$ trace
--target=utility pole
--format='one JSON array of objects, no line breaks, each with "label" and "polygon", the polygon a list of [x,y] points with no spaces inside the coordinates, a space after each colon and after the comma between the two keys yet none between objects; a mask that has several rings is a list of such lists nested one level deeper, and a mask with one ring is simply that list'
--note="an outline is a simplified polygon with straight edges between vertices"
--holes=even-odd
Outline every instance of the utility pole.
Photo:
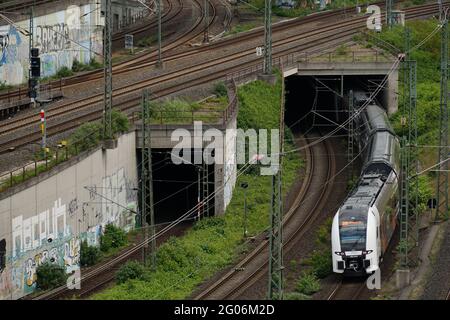
[{"label": "utility pole", "polygon": [[204,30],[204,37],[203,42],[205,43],[209,43],[209,5],[207,0],[204,0],[204,19],[205,23]]},{"label": "utility pole", "polygon": [[272,73],[272,42],[271,19],[271,0],[265,0],[265,14],[264,21],[265,25],[265,29],[264,58],[264,66],[263,73],[266,75],[271,75]]},{"label": "utility pole", "polygon": [[157,6],[158,24],[158,66],[161,67],[162,67],[162,47],[161,43],[162,39],[162,33],[161,35],[162,30],[161,13],[161,0],[157,0]]},{"label": "utility pole", "polygon": [[209,193],[209,187],[208,166],[204,160],[203,165],[202,173],[203,175],[203,193],[202,197],[203,207],[202,205],[203,216],[208,215],[209,213],[209,201],[208,197]]},{"label": "utility pole", "polygon": [[386,21],[388,28],[391,28],[392,26],[392,16],[393,4],[393,0],[386,0]]},{"label": "utility pole", "polygon": [[348,109],[349,107],[348,115],[349,113],[348,134],[348,150],[347,154],[349,169],[349,180],[353,180],[353,165],[354,137],[354,124],[353,120],[354,106],[354,97],[353,90],[350,90],[349,95],[349,104]]},{"label": "utility pole", "polygon": [[401,269],[408,270],[411,265],[416,265],[418,260],[418,256],[411,254],[410,247],[418,245],[418,231],[419,227],[418,204],[418,178],[417,174],[418,170],[417,133],[417,113],[416,102],[417,98],[416,91],[416,61],[410,60],[408,56],[406,55],[410,48],[410,31],[407,27],[405,30],[405,54],[403,64],[403,76],[404,82],[403,93],[403,111],[405,115],[402,118],[402,126],[408,125],[407,138],[404,134],[402,138],[400,192],[400,243]]},{"label": "utility pole", "polygon": [[449,184],[448,167],[448,161],[444,161],[448,158],[448,125],[449,118],[448,109],[448,97],[449,93],[448,86],[448,79],[449,75],[448,64],[448,43],[449,39],[448,34],[448,21],[445,13],[444,12],[440,14],[443,15],[441,34],[441,79],[440,83],[441,87],[440,92],[440,117],[438,162],[441,162],[437,176],[436,205],[437,203],[435,221],[439,221],[442,219],[448,219],[449,215],[449,207],[448,190]]},{"label": "utility pole", "polygon": [[[151,267],[156,269],[156,248],[154,212],[153,193],[152,161],[151,134],[150,122],[151,118],[150,101],[150,94],[148,89],[143,91],[142,106],[142,152],[141,175],[141,225],[143,237],[143,241],[148,241],[150,232],[150,249],[146,244],[143,248],[142,256],[144,264],[148,263],[147,259],[150,254],[151,258]],[[147,219],[150,215],[150,226],[148,226]]]},{"label": "utility pole", "polygon": [[282,168],[284,147],[284,82],[282,82],[282,86],[280,110],[280,149],[279,166],[277,172],[272,177],[272,193],[271,200],[269,246],[269,273],[268,298],[282,300],[283,298],[283,238],[283,228],[282,224],[283,218],[282,193]]},{"label": "utility pole", "polygon": [[113,26],[112,19],[112,0],[105,0],[105,18],[104,39],[103,43],[104,49],[104,109],[103,113],[104,129],[104,138],[107,139],[112,138],[112,120],[111,116],[112,106],[112,94],[113,96],[112,87],[112,30]]}]

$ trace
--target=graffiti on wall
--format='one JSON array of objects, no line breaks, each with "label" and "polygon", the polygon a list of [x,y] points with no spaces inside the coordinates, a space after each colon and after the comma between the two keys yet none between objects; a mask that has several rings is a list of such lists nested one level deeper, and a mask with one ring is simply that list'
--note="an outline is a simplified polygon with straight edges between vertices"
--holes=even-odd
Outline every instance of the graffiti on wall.
[{"label": "graffiti on wall", "polygon": [[[121,168],[112,174],[101,178],[99,186],[89,191],[84,188],[82,193],[76,193],[64,201],[60,198],[53,202],[50,208],[41,210],[41,212],[32,216],[28,215],[21,215],[13,216],[11,223],[11,232],[6,239],[0,239],[0,250],[5,252],[5,265],[0,272],[0,299],[16,299],[33,292],[36,288],[37,268],[45,262],[65,266],[67,273],[78,272],[80,263],[80,242],[86,239],[89,245],[99,245],[100,237],[106,224],[111,223],[127,230],[131,229],[135,226],[137,195],[136,182],[129,179],[126,174],[125,170]],[[6,244],[10,249],[6,252]]]},{"label": "graffiti on wall", "polygon": [[[102,38],[101,26],[91,27],[96,24],[90,18],[96,15],[90,14],[95,8],[95,4],[80,6],[71,5],[65,10],[34,18],[35,31],[34,46],[39,48],[41,60],[41,77],[47,77],[56,74],[58,70],[64,67],[72,68],[73,61],[77,60],[83,63],[88,63],[94,55],[89,51],[102,52]],[[13,26],[6,25],[0,27],[0,82],[5,82],[12,85],[20,84],[26,81],[29,67],[29,37],[21,33]],[[29,21],[23,21],[15,22],[21,29],[28,30]]]}]

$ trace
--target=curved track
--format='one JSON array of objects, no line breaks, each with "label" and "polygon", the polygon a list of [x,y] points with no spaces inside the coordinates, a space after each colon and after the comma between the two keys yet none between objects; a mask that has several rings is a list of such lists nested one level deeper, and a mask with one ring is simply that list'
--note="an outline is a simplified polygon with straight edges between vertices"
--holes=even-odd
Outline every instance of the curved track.
[{"label": "curved track", "polygon": [[[167,87],[151,90],[159,98],[181,90],[225,78],[231,72],[258,65],[259,58],[254,57],[254,49],[249,49],[237,53],[180,69],[170,74],[166,74],[115,89],[114,94],[115,105],[125,112],[139,106],[141,89],[168,83]],[[321,46],[328,46],[348,40],[352,35],[356,34],[361,26],[365,24],[365,18],[358,17],[343,21],[334,22],[305,34],[291,36],[273,43],[273,47],[279,51],[274,54],[274,60],[292,52],[305,51],[315,49]],[[101,106],[104,94],[98,94],[88,98],[59,105],[48,112],[47,120],[53,119],[54,126],[48,126],[48,136],[59,133],[78,126],[78,123],[99,119],[102,113]],[[11,141],[2,143],[0,147],[0,153],[8,151],[12,147],[18,147],[39,140],[38,115],[24,115],[24,117],[19,117],[3,122],[5,124],[0,129],[0,137],[11,134],[19,129],[29,128],[27,133],[22,135],[16,134]],[[408,8],[407,13],[408,18],[416,18],[430,15],[436,12],[437,4]],[[223,69],[219,72],[205,74],[205,69],[221,66]],[[194,78],[182,84],[170,84],[183,77]],[[252,61],[235,63],[244,58],[252,57]],[[209,50],[207,46],[198,50]],[[234,63],[227,67],[226,63]],[[117,100],[121,100],[119,106]],[[299,40],[303,42],[298,44]]]},{"label": "curved track", "polygon": [[[328,140],[323,141],[325,142],[313,146],[306,149],[307,164],[305,181],[293,204],[289,210],[285,215],[283,221],[283,247],[286,252],[292,249],[295,244],[301,239],[305,232],[313,221],[331,190],[331,183],[323,186],[325,182],[330,180],[336,171],[334,155]],[[267,269],[268,259],[267,261],[269,240],[265,239],[256,248],[231,270],[222,277],[200,293],[196,295],[194,299],[234,299],[240,297],[244,291],[250,287],[255,283],[266,273]],[[315,204],[305,210],[305,204],[307,199]]]}]

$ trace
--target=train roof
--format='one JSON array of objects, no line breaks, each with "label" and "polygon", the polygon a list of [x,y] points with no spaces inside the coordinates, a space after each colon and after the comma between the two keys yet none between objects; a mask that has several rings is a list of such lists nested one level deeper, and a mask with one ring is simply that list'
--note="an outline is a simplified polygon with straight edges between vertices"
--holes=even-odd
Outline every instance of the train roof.
[{"label": "train roof", "polygon": [[384,130],[388,131],[393,132],[390,122],[386,113],[382,108],[375,104],[371,104],[366,107],[366,112],[370,127],[369,131],[370,130],[373,131],[374,130],[379,131]]},{"label": "train roof", "polygon": [[341,209],[342,213],[346,213],[354,211],[355,213],[361,211],[361,209],[367,210],[371,206],[375,200],[384,183],[383,175],[379,174],[373,175],[368,174],[363,176],[358,185],[352,192],[345,202]]}]

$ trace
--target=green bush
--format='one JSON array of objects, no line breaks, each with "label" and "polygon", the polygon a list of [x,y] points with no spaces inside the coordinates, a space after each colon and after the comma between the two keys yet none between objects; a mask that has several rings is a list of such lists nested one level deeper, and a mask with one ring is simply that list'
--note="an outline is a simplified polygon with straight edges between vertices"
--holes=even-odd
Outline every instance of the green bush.
[{"label": "green bush", "polygon": [[226,86],[223,82],[219,82],[215,84],[214,88],[214,92],[217,96],[221,97],[222,96],[227,96],[227,90]]},{"label": "green bush", "polygon": [[67,280],[67,276],[65,268],[61,266],[47,262],[37,267],[36,272],[37,279],[36,281],[38,289],[46,290],[54,288],[65,284]]},{"label": "green bush", "polygon": [[283,297],[283,300],[310,300],[311,298],[310,296],[299,292],[288,292],[290,293],[285,293]]},{"label": "green bush", "polygon": [[73,74],[72,70],[71,70],[65,66],[58,70],[58,71],[55,76],[58,78],[62,78],[72,76]]},{"label": "green bush", "polygon": [[89,122],[83,124],[74,131],[70,136],[68,140],[69,148],[72,154],[90,149],[98,145],[102,138],[102,134],[103,128],[102,124],[99,122]]},{"label": "green bush", "polygon": [[81,242],[80,253],[80,262],[81,266],[91,266],[98,262],[98,261],[100,257],[100,251],[97,247],[93,246],[89,246],[86,240],[85,240]]},{"label": "green bush", "polygon": [[312,295],[320,290],[320,284],[317,278],[314,274],[308,273],[307,274],[303,274],[300,278],[297,283],[296,290],[297,292],[308,295]]},{"label": "green bush", "polygon": [[90,71],[101,68],[102,66],[102,64],[98,62],[94,59],[91,59],[88,65],[80,62],[76,60],[73,63],[72,67],[72,71],[75,72]]},{"label": "green bush", "polygon": [[130,279],[142,279],[144,274],[145,274],[145,269],[144,265],[136,261],[128,261],[127,263],[120,268],[116,274],[116,282],[119,284],[123,283]]},{"label": "green bush", "polygon": [[112,122],[112,128],[113,134],[124,133],[128,132],[129,128],[129,122],[128,117],[117,109],[113,109],[111,114]]},{"label": "green bush", "polygon": [[315,250],[305,262],[308,266],[309,264],[312,268],[312,273],[319,278],[324,278],[332,273],[332,261],[331,257],[330,250]]},{"label": "green bush", "polygon": [[127,244],[127,237],[125,231],[117,227],[112,224],[107,224],[103,233],[100,238],[100,250],[103,252],[107,252],[112,249],[116,249],[122,247]]}]

